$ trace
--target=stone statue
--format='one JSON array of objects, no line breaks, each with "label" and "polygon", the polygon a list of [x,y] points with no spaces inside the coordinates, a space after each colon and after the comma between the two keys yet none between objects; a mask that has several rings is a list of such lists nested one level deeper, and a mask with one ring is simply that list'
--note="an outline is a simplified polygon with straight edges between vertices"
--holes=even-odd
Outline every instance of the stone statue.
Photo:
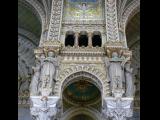
[{"label": "stone statue", "polygon": [[40,75],[40,63],[39,59],[36,59],[36,67],[33,67],[33,70],[34,74],[31,81],[30,88],[30,95],[34,95],[34,96],[38,95],[38,87]]},{"label": "stone statue", "polygon": [[52,52],[48,52],[48,56],[43,60],[41,67],[41,80],[42,84],[40,90],[41,94],[45,95],[43,94],[47,95],[51,94],[52,88],[53,87],[55,82],[56,66],[58,66],[57,62],[57,58],[54,57],[54,53]]},{"label": "stone statue", "polygon": [[106,62],[107,65],[108,63],[107,67],[108,73],[108,78],[111,83],[111,89],[113,90],[118,89],[122,89],[123,85],[123,83],[122,85],[124,75],[123,73],[123,69],[121,65],[121,61],[120,59],[122,58],[119,58],[117,53],[115,52],[113,52],[112,55],[112,60],[111,58],[110,62]]},{"label": "stone statue", "polygon": [[133,69],[131,68],[130,63],[126,63],[125,66],[124,70],[125,68],[125,73],[126,85],[126,96],[129,97],[133,96],[134,91],[134,87],[132,77],[132,73]]}]

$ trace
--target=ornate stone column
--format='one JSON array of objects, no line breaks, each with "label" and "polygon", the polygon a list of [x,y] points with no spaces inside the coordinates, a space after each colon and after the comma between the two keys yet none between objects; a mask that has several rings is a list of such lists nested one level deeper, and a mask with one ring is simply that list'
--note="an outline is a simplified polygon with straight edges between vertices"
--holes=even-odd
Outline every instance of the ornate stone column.
[{"label": "ornate stone column", "polygon": [[107,41],[119,41],[119,35],[118,26],[117,15],[117,11],[116,0],[105,0],[105,7],[106,23],[106,29]]},{"label": "ornate stone column", "polygon": [[78,47],[78,42],[79,36],[79,32],[75,32],[75,37],[74,46],[77,47]]},{"label": "ornate stone column", "polygon": [[92,47],[92,38],[93,34],[94,33],[90,32],[88,34],[88,46],[91,47]]},{"label": "ornate stone column", "polygon": [[49,29],[47,40],[60,40],[60,36],[61,24],[62,18],[63,4],[63,0],[52,0],[52,5],[51,16],[50,20]]},{"label": "ornate stone column", "polygon": [[133,98],[121,98],[107,97],[109,98],[105,98],[104,101],[105,105],[104,106],[103,113],[106,118],[111,118],[113,120],[126,120],[126,118],[131,117],[132,117],[133,113],[132,106]]},{"label": "ornate stone column", "polygon": [[32,118],[36,120],[55,120],[56,116],[57,112],[58,114],[57,102],[59,101],[59,97],[54,96],[48,97],[44,96],[46,97],[38,96],[32,96],[30,97],[31,105],[30,109],[32,117]]}]

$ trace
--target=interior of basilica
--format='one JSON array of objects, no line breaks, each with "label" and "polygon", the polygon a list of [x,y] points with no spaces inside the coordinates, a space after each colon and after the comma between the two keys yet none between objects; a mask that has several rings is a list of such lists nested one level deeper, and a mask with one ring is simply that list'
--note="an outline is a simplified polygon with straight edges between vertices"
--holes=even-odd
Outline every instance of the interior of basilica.
[{"label": "interior of basilica", "polygon": [[140,0],[18,0],[18,120],[140,120]]}]

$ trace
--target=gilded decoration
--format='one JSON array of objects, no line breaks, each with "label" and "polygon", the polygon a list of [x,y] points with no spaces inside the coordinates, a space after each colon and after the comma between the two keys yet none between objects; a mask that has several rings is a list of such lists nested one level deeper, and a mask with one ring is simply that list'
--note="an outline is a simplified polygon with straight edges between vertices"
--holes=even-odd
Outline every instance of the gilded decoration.
[{"label": "gilded decoration", "polygon": [[65,0],[64,5],[65,3],[65,8],[64,12],[65,10],[64,19],[67,20],[85,20],[102,19],[102,4],[101,0]]}]

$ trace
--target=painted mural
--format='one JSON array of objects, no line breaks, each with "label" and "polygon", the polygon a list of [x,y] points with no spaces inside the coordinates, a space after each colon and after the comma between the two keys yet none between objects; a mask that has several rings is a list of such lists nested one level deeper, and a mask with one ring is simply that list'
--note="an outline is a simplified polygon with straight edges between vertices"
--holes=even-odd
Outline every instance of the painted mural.
[{"label": "painted mural", "polygon": [[64,5],[65,3],[64,13],[65,11],[64,18],[66,20],[80,20],[99,19],[101,20],[103,15],[102,12],[103,14],[102,9],[102,0],[65,0]]}]

